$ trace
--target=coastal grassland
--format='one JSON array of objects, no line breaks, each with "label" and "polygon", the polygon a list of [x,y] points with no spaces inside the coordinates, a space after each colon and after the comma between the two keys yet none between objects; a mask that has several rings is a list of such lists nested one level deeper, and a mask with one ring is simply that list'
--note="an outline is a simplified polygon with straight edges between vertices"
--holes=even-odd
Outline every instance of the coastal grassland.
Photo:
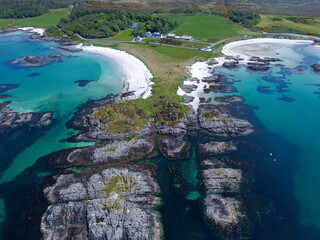
[{"label": "coastal grassland", "polygon": [[28,27],[33,27],[46,28],[50,27],[55,26],[57,25],[61,18],[64,18],[68,16],[68,10],[69,9],[65,8],[63,9],[59,9],[51,10],[47,13],[43,15],[35,17],[18,19],[0,19],[0,28],[9,28]]},{"label": "coastal grassland", "polygon": [[174,15],[162,15],[167,18],[175,21],[178,23],[178,27],[172,32],[181,35],[192,35],[196,39],[201,39],[202,41],[215,42],[229,37],[233,37],[238,36],[242,34],[251,34],[251,32],[244,30],[240,24],[234,23],[229,19],[221,16],[209,14],[199,14],[195,15],[179,14]]},{"label": "coastal grassland", "polygon": [[[281,33],[285,32],[292,33],[302,33],[306,34],[311,33],[315,34],[320,35],[320,18],[313,18],[309,24],[302,23],[298,23],[293,21],[288,20],[289,16],[279,15],[260,15],[261,18],[257,26],[261,28],[267,28],[266,31],[271,32],[277,32]],[[274,19],[278,19],[278,21],[274,21]]]},{"label": "coastal grassland", "polygon": [[122,41],[131,41],[135,38],[130,34],[132,34],[132,30],[130,29],[126,29],[128,30],[125,30],[119,33],[115,36],[110,38],[106,38],[107,40]]},{"label": "coastal grassland", "polygon": [[182,103],[183,99],[176,94],[178,88],[182,83],[178,80],[191,77],[187,67],[191,65],[198,60],[206,60],[213,57],[213,53],[195,50],[176,48],[168,46],[131,43],[122,43],[114,44],[98,42],[92,42],[96,45],[115,48],[120,50],[124,50],[134,55],[143,61],[151,71],[154,77],[154,85],[152,91],[152,96],[146,99],[137,99],[132,101],[128,101],[121,104],[114,104],[108,106],[97,113],[96,117],[105,121],[108,126],[108,131],[113,132],[133,132],[141,128],[151,119],[155,119],[158,124],[176,125],[183,116],[190,111],[188,107]]},{"label": "coastal grassland", "polygon": [[[180,41],[181,43],[182,44],[178,46],[182,46],[192,48],[204,48],[210,46],[210,45],[211,44],[207,43],[192,41]],[[161,41],[161,39],[151,38],[145,38],[144,37],[143,42],[160,43]]]}]

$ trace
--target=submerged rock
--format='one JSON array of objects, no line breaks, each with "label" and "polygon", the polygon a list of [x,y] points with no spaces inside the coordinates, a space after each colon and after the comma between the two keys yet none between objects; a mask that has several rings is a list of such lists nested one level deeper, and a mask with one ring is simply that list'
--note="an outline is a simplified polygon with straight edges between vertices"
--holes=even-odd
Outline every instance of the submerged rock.
[{"label": "submerged rock", "polygon": [[78,85],[79,87],[83,87],[90,83],[91,82],[95,80],[78,80],[74,82],[79,84]]},{"label": "submerged rock", "polygon": [[19,84],[0,84],[0,93],[2,93],[8,91],[12,89],[18,88],[19,86]]},{"label": "submerged rock", "polygon": [[250,71],[255,72],[268,72],[271,68],[269,64],[253,63],[248,63],[247,69]]},{"label": "submerged rock", "polygon": [[243,102],[245,101],[243,97],[241,96],[224,96],[222,97],[215,97],[214,100],[218,102],[226,102],[230,103],[239,102]]},{"label": "submerged rock", "polygon": [[35,67],[47,65],[56,61],[56,60],[68,57],[69,56],[61,55],[49,55],[47,56],[31,56],[19,58],[13,61],[12,60],[12,64],[18,65],[21,67]]},{"label": "submerged rock", "polygon": [[44,191],[50,204],[43,216],[41,222],[41,231],[44,239],[58,240],[63,239],[108,239],[123,240],[127,239],[146,240],[160,239],[161,234],[160,227],[157,216],[154,210],[159,201],[156,195],[160,189],[148,170],[142,170],[137,167],[120,167],[106,169],[100,172],[84,178],[84,177],[79,178],[75,175],[62,175],[56,178],[56,182],[53,186],[47,187]]},{"label": "submerged rock", "polygon": [[320,64],[314,64],[311,66],[313,70],[313,72],[318,73],[320,73]]}]

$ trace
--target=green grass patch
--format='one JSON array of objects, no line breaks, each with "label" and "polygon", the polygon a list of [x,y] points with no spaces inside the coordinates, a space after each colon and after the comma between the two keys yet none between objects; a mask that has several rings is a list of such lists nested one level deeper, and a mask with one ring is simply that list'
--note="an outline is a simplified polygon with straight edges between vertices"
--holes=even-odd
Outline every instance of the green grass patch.
[{"label": "green grass patch", "polygon": [[105,152],[113,152],[117,150],[117,147],[115,146],[111,147],[110,147],[106,149],[105,148]]},{"label": "green grass patch", "polygon": [[107,38],[107,40],[122,41],[131,41],[135,38],[130,34],[132,34],[132,30],[130,29],[131,30],[127,29],[129,30],[125,30],[119,33],[115,36],[110,38]]},{"label": "green grass patch", "polygon": [[52,10],[50,11],[46,14],[36,17],[19,19],[0,19],[0,28],[10,28],[27,27],[31,27],[48,28],[57,25],[61,18],[64,18],[68,16],[68,9],[58,9],[56,10]]},{"label": "green grass patch", "polygon": [[238,30],[239,32],[242,28],[240,24],[232,23],[230,19],[215,15],[205,14],[191,15],[181,14],[176,15],[163,15],[177,22],[180,25],[172,32],[181,35],[191,35],[196,39],[200,39],[203,41],[215,42],[229,37],[239,36]]},{"label": "green grass patch", "polygon": [[[288,21],[289,16],[279,15],[261,15],[261,18],[257,26],[261,28],[266,28],[266,31],[271,32],[284,33],[282,32],[297,33],[311,34],[319,35],[320,33],[320,18],[313,18],[313,19],[309,24],[303,23],[299,23],[289,20]],[[282,19],[279,21],[274,21],[274,19]]]}]

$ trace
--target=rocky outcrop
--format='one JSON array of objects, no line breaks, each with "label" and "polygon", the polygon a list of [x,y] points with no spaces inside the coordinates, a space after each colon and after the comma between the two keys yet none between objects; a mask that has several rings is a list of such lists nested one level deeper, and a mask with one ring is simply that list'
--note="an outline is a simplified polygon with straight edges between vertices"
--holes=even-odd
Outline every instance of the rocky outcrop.
[{"label": "rocky outcrop", "polygon": [[217,74],[212,75],[207,77],[205,77],[201,80],[204,82],[211,83],[215,83],[217,84],[222,82],[223,78],[225,78],[225,75]]},{"label": "rocky outcrop", "polygon": [[47,56],[31,56],[19,58],[13,61],[12,60],[12,64],[17,65],[20,67],[35,67],[47,65],[52,63],[60,59],[65,58],[70,56],[60,55],[49,55]]},{"label": "rocky outcrop", "polygon": [[129,141],[115,141],[102,147],[95,148],[91,157],[90,162],[94,164],[101,163],[120,161],[142,159],[140,158],[146,157],[153,152],[154,148],[153,142],[145,139],[140,139],[134,138]]},{"label": "rocky outcrop", "polygon": [[20,127],[26,127],[30,129],[39,129],[41,128],[50,126],[52,123],[53,117],[53,113],[51,112],[33,113],[23,113],[13,112],[9,110],[6,106],[2,106],[1,108],[0,106],[0,132],[1,134],[5,133],[9,133]]},{"label": "rocky outcrop", "polygon": [[245,101],[243,97],[241,96],[224,96],[222,97],[216,97],[215,96],[214,101],[219,102],[235,103],[236,102],[243,102]]},{"label": "rocky outcrop", "polygon": [[238,150],[236,145],[235,143],[231,141],[225,142],[212,141],[204,144],[199,144],[199,152],[201,156],[209,156],[222,155],[230,153],[235,152]]},{"label": "rocky outcrop", "polygon": [[217,93],[218,92],[225,93],[236,92],[236,89],[232,86],[224,84],[212,84],[208,86],[205,85],[203,91],[207,94],[211,92]]},{"label": "rocky outcrop", "polygon": [[252,230],[253,226],[248,219],[247,215],[243,212],[243,208],[242,203],[239,199],[232,197],[223,197],[220,195],[211,194],[206,197],[204,201],[205,211],[206,216],[212,225],[213,230],[219,239],[231,240],[229,239],[250,239],[252,236]]},{"label": "rocky outcrop", "polygon": [[194,91],[198,88],[198,86],[194,84],[189,84],[191,85],[185,85],[181,87],[182,90],[187,93],[190,93]]},{"label": "rocky outcrop", "polygon": [[19,84],[0,84],[0,93],[2,93],[8,91],[12,89],[18,88],[19,86]]},{"label": "rocky outcrop", "polygon": [[127,239],[138,240],[147,240],[160,239],[161,232],[157,216],[154,210],[159,201],[156,195],[159,191],[159,187],[151,175],[150,171],[140,169],[136,166],[129,167],[109,168],[87,177],[83,177],[79,178],[75,175],[62,175],[56,178],[56,182],[52,187],[47,187],[44,191],[50,205],[41,220],[41,230],[43,234],[43,239],[50,239],[54,240],[67,239],[101,239],[123,240]]},{"label": "rocky outcrop", "polygon": [[313,72],[318,73],[320,73],[320,64],[314,64],[311,66],[313,70]]},{"label": "rocky outcrop", "polygon": [[224,62],[222,66],[225,68],[230,69],[236,69],[238,66],[239,62],[237,61],[227,61],[225,62]]},{"label": "rocky outcrop", "polygon": [[184,141],[182,137],[169,137],[162,140],[160,141],[159,146],[161,152],[164,156],[166,158],[170,160],[179,159],[185,159],[189,157],[190,155],[190,143],[186,141]]},{"label": "rocky outcrop", "polygon": [[253,132],[253,128],[251,124],[246,120],[240,119],[233,117],[228,113],[227,109],[222,106],[207,105],[199,106],[198,113],[198,120],[201,128],[211,133],[222,136],[235,135],[245,135],[249,134]]},{"label": "rocky outcrop", "polygon": [[250,71],[255,72],[268,72],[271,68],[269,64],[253,63],[248,63],[247,69]]}]

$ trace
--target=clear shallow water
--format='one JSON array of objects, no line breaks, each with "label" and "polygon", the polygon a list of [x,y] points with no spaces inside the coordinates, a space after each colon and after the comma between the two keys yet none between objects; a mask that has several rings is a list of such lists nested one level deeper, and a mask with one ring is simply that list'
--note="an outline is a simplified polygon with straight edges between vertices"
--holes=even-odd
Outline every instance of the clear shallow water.
[{"label": "clear shallow water", "polygon": [[[70,53],[52,49],[57,44],[49,42],[29,41],[27,39],[28,35],[21,33],[13,33],[0,36],[0,84],[19,84],[18,88],[10,90],[4,93],[11,97],[0,99],[0,102],[11,101],[9,107],[18,112],[31,112],[54,111],[54,125],[47,130],[30,132],[26,129],[21,129],[8,138],[0,138],[0,219],[0,223],[5,219],[5,204],[8,204],[9,199],[5,199],[5,193],[1,189],[9,183],[14,187],[16,177],[23,173],[26,169],[32,166],[38,158],[46,155],[52,152],[71,147],[78,147],[91,145],[94,143],[71,143],[63,140],[67,139],[76,134],[75,130],[66,128],[65,124],[69,120],[80,105],[91,99],[100,99],[111,93],[115,94],[120,92],[123,87],[123,74],[120,68],[112,61],[102,57],[84,52],[76,53]],[[28,56],[51,55],[61,54],[71,56],[60,61],[57,61],[51,64],[39,67],[32,67],[20,68],[10,63],[17,58]],[[84,87],[79,87],[75,80],[94,80]]]},{"label": "clear shallow water", "polygon": [[[218,73],[223,73],[233,80],[238,93],[231,94],[241,95],[246,99],[246,103],[255,108],[255,114],[266,130],[270,135],[266,134],[263,144],[269,153],[257,160],[257,172],[269,174],[260,180],[260,184],[266,188],[261,188],[262,193],[275,200],[287,213],[286,217],[290,216],[298,221],[298,225],[292,226],[289,233],[289,225],[286,229],[279,227],[278,232],[275,232],[272,239],[294,239],[319,239],[320,219],[320,194],[319,190],[320,184],[320,109],[320,74],[313,74],[309,65],[320,62],[320,50],[309,46],[292,46],[292,51],[303,55],[303,59],[292,59],[295,66],[301,65],[307,71],[297,73],[283,67],[273,67],[270,73],[252,73],[247,71],[244,66],[235,71],[228,70],[221,68],[214,71]],[[203,94],[203,96],[214,98],[217,94]],[[283,225],[289,224],[290,219],[284,219]],[[265,184],[272,179],[273,185]],[[260,236],[255,239],[266,239]]]}]

